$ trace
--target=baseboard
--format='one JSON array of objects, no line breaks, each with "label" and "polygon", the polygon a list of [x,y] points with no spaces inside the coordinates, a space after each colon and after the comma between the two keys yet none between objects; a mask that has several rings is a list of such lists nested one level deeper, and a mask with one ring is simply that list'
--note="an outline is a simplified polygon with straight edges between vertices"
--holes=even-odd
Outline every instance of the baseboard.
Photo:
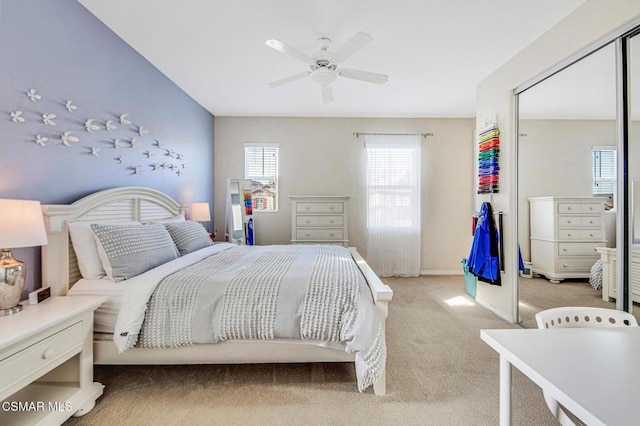
[{"label": "baseboard", "polygon": [[464,275],[464,272],[461,270],[421,270],[419,275]]},{"label": "baseboard", "polygon": [[510,323],[513,323],[511,317],[506,315],[504,312],[498,310],[493,306],[482,300],[476,297],[475,301],[480,305],[485,308],[492,312],[501,318]]}]

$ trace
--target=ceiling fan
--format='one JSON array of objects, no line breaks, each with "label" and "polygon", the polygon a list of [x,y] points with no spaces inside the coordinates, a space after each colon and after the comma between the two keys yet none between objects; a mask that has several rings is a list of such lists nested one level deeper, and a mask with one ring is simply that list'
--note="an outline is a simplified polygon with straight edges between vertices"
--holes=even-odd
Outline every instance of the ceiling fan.
[{"label": "ceiling fan", "polygon": [[387,75],[347,68],[338,68],[338,64],[350,57],[374,39],[369,33],[360,32],[355,35],[341,47],[334,51],[329,50],[332,41],[324,36],[318,40],[320,50],[313,57],[309,56],[290,46],[276,39],[267,40],[265,44],[274,49],[291,56],[309,65],[310,70],[296,74],[269,83],[265,86],[275,88],[294,81],[308,77],[321,87],[323,102],[328,103],[333,101],[333,91],[332,86],[339,77],[349,78],[371,83],[384,84],[388,79]]}]

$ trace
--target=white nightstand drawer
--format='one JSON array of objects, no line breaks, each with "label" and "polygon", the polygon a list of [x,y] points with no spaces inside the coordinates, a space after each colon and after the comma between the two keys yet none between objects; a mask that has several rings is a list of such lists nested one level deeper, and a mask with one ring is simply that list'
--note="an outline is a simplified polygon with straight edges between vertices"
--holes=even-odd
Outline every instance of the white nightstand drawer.
[{"label": "white nightstand drawer", "polygon": [[568,256],[589,255],[593,255],[598,256],[596,248],[598,247],[602,247],[606,244],[602,243],[577,243],[566,242],[562,243],[558,243],[558,252],[559,256]]},{"label": "white nightstand drawer", "polygon": [[296,209],[297,213],[306,213],[304,212],[313,213],[343,213],[344,209],[344,204],[340,202],[298,202],[296,205]]},{"label": "white nightstand drawer", "polygon": [[344,222],[343,216],[331,215],[318,216],[310,215],[300,215],[296,217],[296,224],[301,227],[308,226],[342,226]]},{"label": "white nightstand drawer", "polygon": [[342,240],[344,235],[342,229],[300,229],[296,230],[296,240]]},{"label": "white nightstand drawer", "polygon": [[80,352],[85,337],[83,323],[80,321],[42,340],[38,340],[38,336],[34,336],[33,344],[23,349],[0,361],[0,371],[2,371],[2,383],[5,385],[11,385],[25,376],[39,370],[47,370],[47,367],[65,360],[69,358],[69,352],[74,350]]}]

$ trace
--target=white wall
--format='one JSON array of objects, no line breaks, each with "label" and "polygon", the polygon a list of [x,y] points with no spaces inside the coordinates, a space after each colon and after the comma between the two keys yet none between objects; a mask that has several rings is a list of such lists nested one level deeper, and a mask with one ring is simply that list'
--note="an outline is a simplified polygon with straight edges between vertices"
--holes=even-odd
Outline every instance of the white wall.
[{"label": "white wall", "polygon": [[[616,122],[609,120],[520,120],[519,161],[519,173],[520,181],[518,190],[519,208],[518,233],[523,259],[529,260],[529,211],[528,198],[540,196],[592,196],[592,147],[597,146],[615,146],[616,138]],[[608,240],[612,236],[612,244],[615,240],[615,234],[606,236]]]},{"label": "white wall", "polygon": [[434,133],[423,139],[422,172],[422,270],[426,273],[461,273],[460,259],[468,255],[471,242],[471,230],[470,217],[473,211],[473,133],[474,121],[470,119],[404,119],[348,118],[215,117],[214,169],[215,181],[214,225],[220,238],[224,230],[226,181],[227,177],[244,177],[243,142],[276,142],[280,144],[280,199],[278,212],[259,212],[255,214],[257,244],[288,244],[291,237],[290,195],[351,195],[349,225],[350,245],[356,247],[366,258],[366,202],[365,179],[366,155],[363,137],[357,138],[352,133],[361,132],[407,133]]},{"label": "white wall", "polygon": [[[487,117],[497,117],[501,132],[501,193],[493,197],[476,196],[476,205],[486,200],[494,202],[496,208],[509,213],[517,201],[515,194],[515,118],[513,90],[565,59],[579,52],[624,25],[640,16],[640,2],[636,0],[619,0],[615,1],[587,0],[580,7],[479,84],[477,90],[477,122],[480,126]],[[478,301],[505,318],[516,322],[514,310],[515,290],[513,279],[517,277],[516,264],[516,218],[509,214],[506,219],[505,236],[505,258],[506,268],[501,287],[479,284],[477,296]]]}]

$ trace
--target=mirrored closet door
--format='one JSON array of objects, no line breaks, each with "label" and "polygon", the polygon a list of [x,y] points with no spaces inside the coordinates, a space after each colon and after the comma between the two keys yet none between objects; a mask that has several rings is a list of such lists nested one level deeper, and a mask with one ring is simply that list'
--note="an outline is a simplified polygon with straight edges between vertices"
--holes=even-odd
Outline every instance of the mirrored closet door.
[{"label": "mirrored closet door", "polygon": [[615,45],[611,43],[524,91],[518,95],[518,240],[525,268],[518,281],[520,320],[525,327],[536,328],[534,314],[545,309],[561,306],[598,306],[615,308],[615,302],[608,295],[602,296],[602,259],[608,250],[615,251],[616,241],[616,68]]},{"label": "mirrored closet door", "polygon": [[629,60],[628,75],[629,110],[628,154],[627,163],[629,174],[629,196],[628,200],[629,226],[627,261],[629,288],[629,296],[626,302],[632,306],[636,306],[635,311],[640,301],[640,33],[629,38],[628,45]]}]

